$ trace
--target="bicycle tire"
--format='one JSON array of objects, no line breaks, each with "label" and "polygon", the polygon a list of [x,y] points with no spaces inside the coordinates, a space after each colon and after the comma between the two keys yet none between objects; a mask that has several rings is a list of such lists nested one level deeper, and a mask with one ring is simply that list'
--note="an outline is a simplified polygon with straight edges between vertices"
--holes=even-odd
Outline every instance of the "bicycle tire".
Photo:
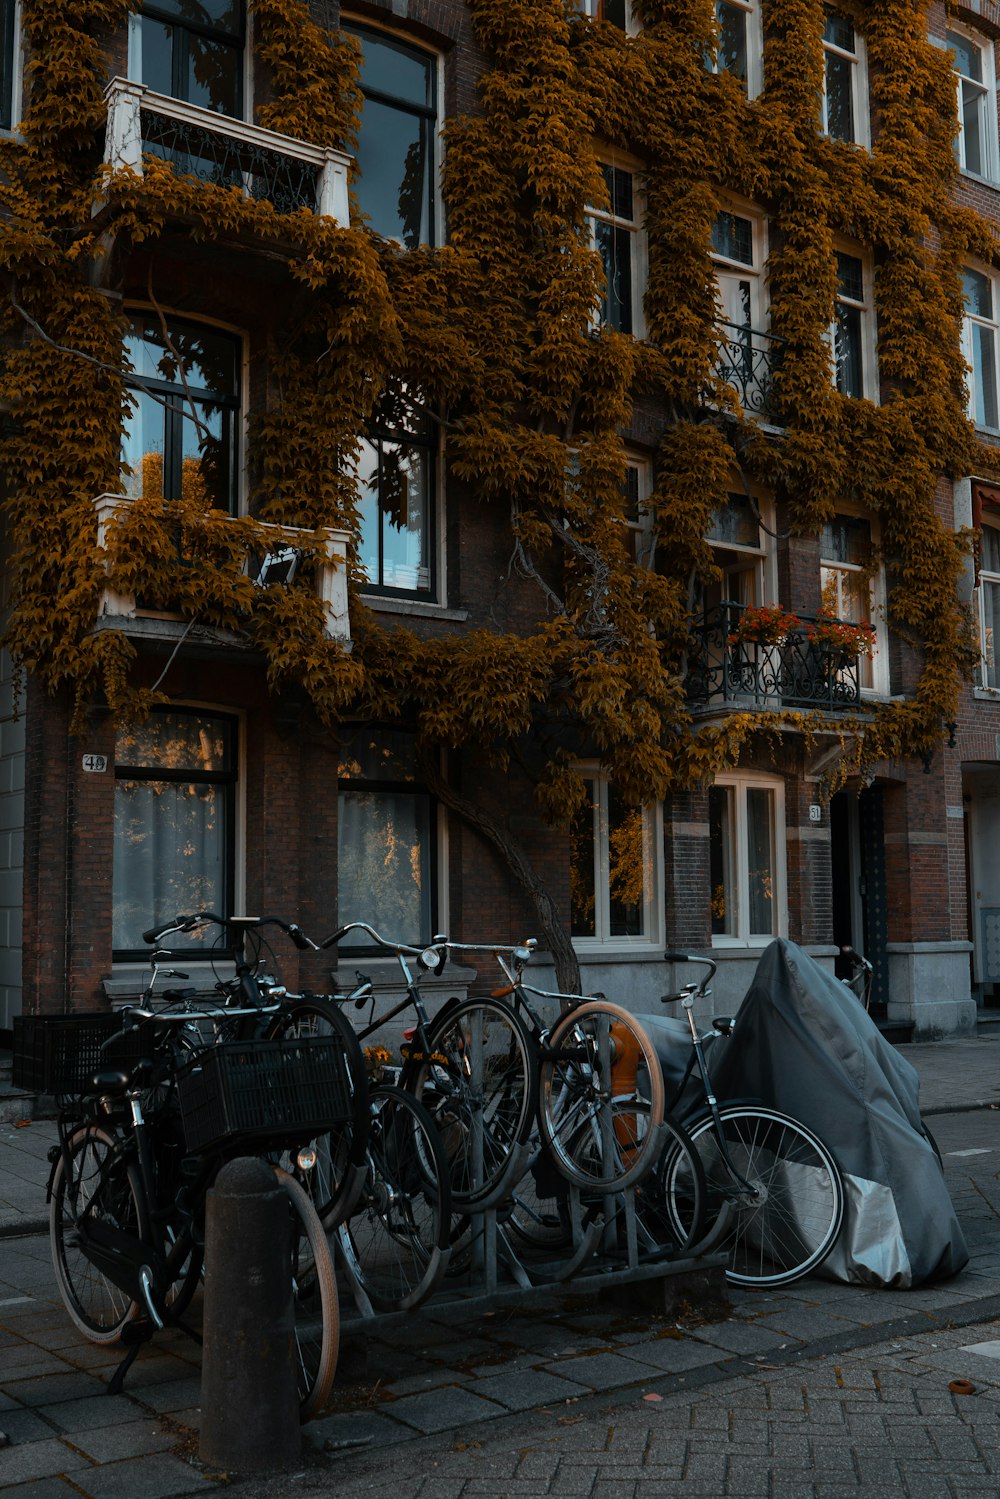
[{"label": "bicycle tire", "polygon": [[394,1085],[378,1085],[371,1090],[366,1176],[359,1200],[349,1219],[339,1227],[337,1241],[349,1278],[377,1311],[409,1310],[421,1304],[441,1280],[447,1265],[451,1223],[448,1163],[434,1121],[426,1108],[407,1091]]},{"label": "bicycle tire", "polygon": [[319,995],[289,1001],[266,1029],[266,1039],[295,1039],[314,1036],[336,1037],[343,1043],[351,1100],[351,1119],[311,1142],[318,1153],[316,1163],[306,1175],[298,1171],[292,1158],[286,1155],[280,1158],[280,1164],[298,1179],[308,1193],[326,1230],[330,1233],[349,1216],[363,1186],[369,1113],[368,1084],[364,1058],[355,1031],[336,1003]]},{"label": "bicycle tire", "polygon": [[664,1089],[661,1066],[650,1038],[635,1016],[616,1004],[598,1000],[584,1002],[562,1016],[547,1040],[539,1070],[538,1116],[543,1141],[560,1173],[580,1188],[600,1192],[615,1191],[638,1182],[654,1165],[664,1112]]},{"label": "bicycle tire", "polygon": [[456,1212],[494,1202],[503,1196],[515,1163],[515,1149],[526,1141],[532,1126],[538,1073],[533,1042],[522,1020],[511,1007],[493,998],[472,998],[446,1008],[426,1027],[430,1057],[412,1057],[403,1072],[402,1085],[428,1108],[438,1128],[447,1156],[452,1205]]},{"label": "bicycle tire", "polygon": [[[668,1251],[672,1257],[681,1257],[693,1249],[705,1237],[708,1208],[708,1185],[701,1156],[689,1133],[679,1121],[669,1114],[664,1117],[665,1136],[656,1168],[640,1181],[635,1188],[635,1207],[641,1233],[652,1243],[646,1245]],[[674,1196],[672,1209],[668,1204],[664,1190],[661,1163],[669,1159],[674,1163]]]},{"label": "bicycle tire", "polygon": [[294,1326],[296,1382],[302,1420],[307,1420],[321,1410],[328,1398],[335,1374],[339,1349],[340,1319],[335,1273],[329,1246],[321,1221],[307,1193],[298,1182],[280,1167],[274,1166],[277,1178],[287,1194],[289,1210],[289,1247]]},{"label": "bicycle tire", "polygon": [[[66,1156],[61,1154],[53,1168],[49,1214],[51,1251],[57,1286],[71,1320],[87,1339],[96,1344],[120,1343],[125,1326],[139,1316],[142,1308],[86,1258],[80,1247],[74,1226],[83,1210],[107,1223],[145,1239],[145,1216],[137,1169],[124,1158],[121,1140],[101,1126],[85,1124],[68,1136]],[[71,1175],[67,1179],[66,1158]]]},{"label": "bicycle tire", "polygon": [[[750,1188],[735,1180],[724,1158],[711,1114],[686,1124],[705,1171],[710,1209],[731,1205],[734,1217],[728,1234],[720,1246],[731,1255],[726,1277],[736,1285],[767,1287],[789,1284],[816,1269],[834,1245],[843,1221],[845,1197],[840,1171],[826,1146],[810,1130],[792,1118],[766,1106],[730,1104],[720,1106],[719,1115],[729,1159]],[[684,1184],[677,1174],[678,1156],[664,1156],[662,1188],[669,1212],[678,1224],[684,1221],[678,1193]]]}]

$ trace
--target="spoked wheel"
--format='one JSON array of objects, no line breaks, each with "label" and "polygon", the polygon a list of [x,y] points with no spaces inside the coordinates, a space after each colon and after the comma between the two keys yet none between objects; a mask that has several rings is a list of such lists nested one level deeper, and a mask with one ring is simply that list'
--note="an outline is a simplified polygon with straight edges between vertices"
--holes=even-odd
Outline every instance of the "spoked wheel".
[{"label": "spoked wheel", "polygon": [[[709,1115],[687,1126],[704,1168],[710,1213],[729,1205],[732,1215],[731,1230],[721,1247],[729,1251],[728,1280],[750,1286],[776,1286],[790,1283],[818,1267],[835,1244],[844,1215],[844,1191],[840,1172],[826,1147],[810,1130],[789,1117],[767,1107],[730,1105],[720,1107],[722,1142]],[[666,1152],[663,1158],[661,1181],[666,1208],[679,1233],[687,1223],[688,1165],[678,1152]]]},{"label": "spoked wheel", "polygon": [[364,1059],[354,1030],[337,1005],[319,995],[289,1002],[269,1026],[266,1039],[298,1039],[314,1037],[334,1037],[342,1042],[350,1092],[350,1119],[311,1141],[316,1153],[316,1163],[306,1175],[298,1174],[293,1159],[282,1157],[279,1162],[298,1179],[308,1193],[327,1231],[332,1231],[350,1214],[363,1185],[366,1156],[365,1152],[369,1114],[368,1087]]},{"label": "spoked wheel", "polygon": [[[681,1257],[697,1245],[706,1233],[708,1189],[700,1153],[687,1131],[668,1114],[664,1119],[665,1130],[664,1143],[656,1169],[645,1176],[635,1188],[635,1204],[640,1247],[648,1252],[664,1251],[674,1258]],[[662,1162],[673,1161],[674,1198],[669,1206],[665,1193]]]},{"label": "spoked wheel", "polygon": [[539,1111],[542,1139],[560,1173],[583,1189],[608,1192],[636,1183],[653,1165],[664,1111],[664,1091],[661,1067],[651,1040],[636,1018],[624,1009],[603,1000],[583,1003],[563,1016],[552,1031],[540,1065]]},{"label": "spoked wheel", "polygon": [[446,1152],[452,1204],[456,1211],[486,1204],[503,1194],[514,1165],[514,1150],[525,1141],[531,1128],[536,1082],[533,1044],[519,1016],[507,1006],[492,999],[471,999],[443,1011],[428,1027],[429,1057],[413,1056],[404,1073],[403,1085],[431,1111]]},{"label": "spoked wheel", "polygon": [[366,1174],[360,1198],[348,1221],[339,1228],[337,1240],[349,1278],[377,1311],[407,1310],[420,1304],[439,1282],[447,1263],[447,1249],[452,1229],[448,1182],[448,1165],[434,1122],[425,1108],[407,1092],[394,1086],[383,1085],[372,1088]]},{"label": "spoked wheel", "polygon": [[278,1167],[274,1169],[288,1199],[288,1237],[287,1244],[292,1285],[296,1380],[302,1420],[307,1419],[321,1410],[328,1398],[335,1374],[339,1347],[339,1306],[333,1262],[323,1227],[308,1196],[299,1183]]},{"label": "spoked wheel", "polygon": [[76,1327],[93,1343],[110,1344],[120,1342],[124,1327],[139,1315],[141,1307],[84,1256],[77,1224],[82,1217],[144,1238],[144,1221],[137,1173],[127,1161],[113,1135],[100,1127],[87,1124],[68,1137],[67,1157],[59,1157],[54,1169],[50,1205],[50,1241],[56,1281],[67,1310]]}]

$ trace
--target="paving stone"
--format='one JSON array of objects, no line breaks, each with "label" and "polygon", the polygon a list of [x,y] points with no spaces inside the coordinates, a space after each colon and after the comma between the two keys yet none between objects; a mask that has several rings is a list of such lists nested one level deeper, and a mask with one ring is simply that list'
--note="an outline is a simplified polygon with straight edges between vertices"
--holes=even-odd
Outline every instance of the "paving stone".
[{"label": "paving stone", "polygon": [[89,1499],[172,1499],[177,1496],[199,1493],[217,1487],[217,1481],[205,1476],[193,1467],[169,1455],[161,1454],[108,1464],[90,1470],[86,1476],[85,1491]]},{"label": "paving stone", "polygon": [[178,1435],[163,1431],[153,1417],[140,1420],[73,1432],[69,1438],[73,1446],[81,1450],[98,1464],[172,1449],[178,1442]]},{"label": "paving stone", "polygon": [[334,1443],[358,1443],[361,1448],[369,1444],[375,1452],[386,1444],[394,1444],[409,1438],[411,1434],[406,1428],[375,1410],[359,1410],[318,1417],[303,1426],[303,1440],[310,1446],[322,1448],[327,1441]]},{"label": "paving stone", "polygon": [[495,1418],[503,1414],[503,1408],[495,1403],[483,1400],[465,1388],[453,1387],[424,1394],[408,1396],[392,1402],[383,1409],[394,1418],[424,1433],[441,1432],[455,1427]]},{"label": "paving stone", "polygon": [[494,1401],[508,1409],[518,1411],[551,1404],[558,1405],[567,1400],[591,1393],[586,1386],[575,1383],[552,1372],[529,1370],[479,1379],[472,1388],[475,1394]]},{"label": "paving stone", "polygon": [[104,1394],[106,1388],[100,1381],[84,1373],[66,1370],[64,1365],[59,1365],[62,1372],[6,1383],[7,1393],[24,1405],[35,1407]]},{"label": "paving stone", "polygon": [[4,1499],[79,1499],[80,1490],[61,1478],[46,1478],[2,1488]]},{"label": "paving stone", "polygon": [[46,1418],[62,1431],[70,1433],[102,1426],[118,1424],[135,1418],[137,1413],[135,1405],[124,1395],[110,1396],[105,1393],[98,1396],[88,1396],[80,1399],[54,1403],[45,1403]]},{"label": "paving stone", "polygon": [[614,1353],[596,1353],[585,1357],[563,1359],[545,1366],[547,1371],[585,1386],[594,1391],[602,1391],[641,1381],[642,1375],[634,1360]]},{"label": "paving stone", "polygon": [[45,1439],[3,1449],[1,1474],[5,1484],[19,1483],[32,1479],[51,1477],[91,1466],[85,1456],[74,1452],[58,1439],[50,1437]]},{"label": "paving stone", "polygon": [[[36,1411],[21,1407],[0,1412],[0,1428],[13,1446],[53,1437],[54,1433],[52,1428]],[[0,1455],[0,1476],[2,1476],[3,1459]]]}]

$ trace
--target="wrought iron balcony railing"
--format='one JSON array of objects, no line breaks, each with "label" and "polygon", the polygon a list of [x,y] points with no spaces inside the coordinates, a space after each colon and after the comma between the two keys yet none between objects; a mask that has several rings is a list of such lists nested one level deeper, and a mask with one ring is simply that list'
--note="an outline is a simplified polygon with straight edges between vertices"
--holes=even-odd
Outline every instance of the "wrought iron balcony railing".
[{"label": "wrought iron balcony railing", "polygon": [[720,337],[717,351],[715,372],[719,379],[735,391],[744,410],[751,415],[766,419],[773,416],[772,387],[773,378],[785,341],[765,332],[719,319],[716,324]]},{"label": "wrought iron balcony railing", "polygon": [[170,161],[178,173],[223,187],[239,187],[247,197],[270,201],[281,214],[304,207],[346,225],[349,221],[348,190],[349,157],[343,152],[301,141],[155,93],[144,85],[115,77],[104,92],[109,106],[104,162],[113,170],[127,169],[142,176],[144,155],[155,155]]},{"label": "wrought iron balcony railing", "polygon": [[[301,528],[260,523],[260,529],[268,544],[265,552],[247,550],[245,572],[261,587],[273,586],[292,581],[299,567],[303,539],[320,543],[323,556],[313,561],[315,591],[323,606],[325,635],[329,638],[344,642],[350,640],[347,581],[347,548],[350,538],[346,531],[323,528],[318,531],[306,531]],[[108,586],[104,590],[99,609],[100,616],[133,620],[145,612],[141,602]],[[124,495],[102,494],[95,499],[98,549],[103,551],[107,543],[109,522],[119,508],[130,503]]]},{"label": "wrought iron balcony railing", "polygon": [[745,637],[741,632],[741,619],[747,606],[725,601],[705,614],[693,633],[693,642],[689,655],[686,696],[689,703],[719,706],[731,704],[764,708],[817,708],[842,711],[857,708],[861,702],[861,657],[857,652],[829,646],[809,635],[809,628],[817,623],[816,616],[795,616],[798,627],[789,629],[780,640],[768,642]]}]

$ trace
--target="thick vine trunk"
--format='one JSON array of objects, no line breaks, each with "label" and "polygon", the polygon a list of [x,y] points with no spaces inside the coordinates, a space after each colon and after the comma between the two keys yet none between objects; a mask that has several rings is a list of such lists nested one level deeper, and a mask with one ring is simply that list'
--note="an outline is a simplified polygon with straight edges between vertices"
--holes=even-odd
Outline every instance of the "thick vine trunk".
[{"label": "thick vine trunk", "polygon": [[422,775],[432,794],[496,849],[510,872],[529,898],[539,923],[540,935],[554,962],[557,988],[562,993],[579,994],[581,981],[579,963],[560,913],[521,845],[496,819],[476,803],[463,796],[450,785],[427,753],[421,756]]}]

